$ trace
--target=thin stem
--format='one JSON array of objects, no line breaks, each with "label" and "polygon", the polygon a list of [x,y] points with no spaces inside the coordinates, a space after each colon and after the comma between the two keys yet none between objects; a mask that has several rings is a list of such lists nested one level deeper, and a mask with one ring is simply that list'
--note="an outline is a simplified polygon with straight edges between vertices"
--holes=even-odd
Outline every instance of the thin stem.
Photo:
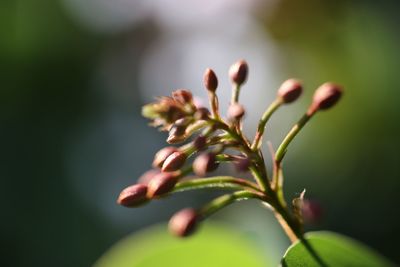
[{"label": "thin stem", "polygon": [[304,114],[302,118],[299,120],[297,124],[293,126],[293,127],[290,131],[286,136],[278,148],[276,152],[275,161],[279,163],[281,162],[286,152],[287,148],[290,143],[298,133],[309,120],[312,116],[314,114]]},{"label": "thin stem", "polygon": [[235,84],[232,85],[232,91],[231,100],[231,104],[236,103],[238,102],[239,98],[240,89],[240,85],[239,85],[235,83]]},{"label": "thin stem", "polygon": [[250,166],[249,168],[254,178],[259,186],[263,192],[265,192],[269,191],[268,187],[266,185],[263,178],[260,173],[255,166]]},{"label": "thin stem", "polygon": [[210,118],[208,122],[216,128],[224,131],[233,139],[237,142],[241,149],[239,149],[241,152],[251,159],[255,160],[249,168],[251,171],[254,178],[261,189],[268,194],[271,194],[272,192],[271,186],[270,186],[267,172],[265,164],[260,152],[251,150],[248,142],[242,133],[240,134],[235,131],[235,129],[230,128],[223,120]]},{"label": "thin stem", "polygon": [[202,219],[204,219],[208,217],[222,208],[237,201],[244,200],[252,198],[256,198],[258,199],[265,200],[264,196],[260,194],[247,191],[238,191],[231,194],[227,194],[219,197],[213,200],[207,204],[201,209],[199,213],[201,214]]},{"label": "thin stem", "polygon": [[178,192],[182,191],[198,189],[207,188],[213,188],[234,189],[239,189],[243,190],[247,188],[255,191],[260,192],[260,190],[257,185],[251,182],[244,179],[236,178],[229,176],[214,176],[216,177],[201,178],[197,178],[192,180],[188,180],[177,183],[174,188],[173,192]]},{"label": "thin stem", "polygon": [[262,138],[265,130],[265,127],[268,121],[272,115],[282,104],[282,100],[281,98],[277,98],[266,110],[262,116],[259,122],[258,128],[253,142],[251,148],[252,150],[256,150],[260,148]]},{"label": "thin stem", "polygon": [[214,118],[218,120],[220,119],[219,108],[219,103],[218,98],[215,92],[211,91],[208,91],[209,102],[210,104],[211,109],[211,113],[213,117]]}]

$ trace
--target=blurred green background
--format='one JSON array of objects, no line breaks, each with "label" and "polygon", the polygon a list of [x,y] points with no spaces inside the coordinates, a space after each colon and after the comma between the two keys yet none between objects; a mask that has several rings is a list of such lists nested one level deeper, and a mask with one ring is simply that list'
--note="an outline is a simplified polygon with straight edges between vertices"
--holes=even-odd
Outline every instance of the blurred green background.
[{"label": "blurred green background", "polygon": [[[229,98],[228,66],[240,58],[246,58],[250,66],[249,80],[242,92],[243,103],[248,109],[247,124],[248,134],[253,136],[258,118],[274,97],[275,91],[286,78],[297,77],[304,81],[306,92],[299,102],[280,110],[271,122],[267,138],[276,146],[308,105],[313,91],[320,84],[329,80],[345,85],[344,99],[335,109],[319,114],[304,130],[290,148],[285,164],[287,198],[293,198],[306,187],[308,197],[320,201],[325,213],[319,224],[308,226],[311,230],[322,229],[336,231],[361,240],[395,262],[400,263],[398,248],[400,217],[398,210],[400,127],[400,101],[399,1],[332,1],[310,0],[195,1],[73,0],[52,1],[2,0],[0,4],[0,91],[1,145],[2,153],[0,198],[1,216],[0,225],[2,248],[1,266],[91,266],[114,244],[127,235],[168,219],[175,211],[186,206],[198,207],[212,196],[207,193],[183,194],[133,210],[117,207],[115,200],[121,189],[135,182],[137,177],[149,168],[154,153],[164,145],[165,135],[147,126],[147,121],[140,117],[140,107],[158,95],[165,95],[175,88],[188,88],[205,100],[206,93],[202,89],[202,73],[206,67],[213,67],[219,76],[221,86],[219,90],[221,105],[225,109]],[[266,260],[276,265],[289,243],[272,216],[255,202],[235,204],[212,218],[228,225],[258,249]]]}]

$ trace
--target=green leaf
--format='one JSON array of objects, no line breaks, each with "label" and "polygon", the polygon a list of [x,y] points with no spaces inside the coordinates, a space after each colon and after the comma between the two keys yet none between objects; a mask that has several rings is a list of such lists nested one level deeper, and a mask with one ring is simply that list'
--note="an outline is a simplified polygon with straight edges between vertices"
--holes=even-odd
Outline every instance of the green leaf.
[{"label": "green leaf", "polygon": [[95,263],[94,267],[170,267],[230,267],[235,266],[258,267],[274,266],[265,262],[264,253],[249,243],[243,235],[227,227],[207,223],[201,227],[197,233],[187,239],[176,238],[169,233],[165,225],[152,227],[146,230],[130,235],[116,244]]},{"label": "green leaf", "polygon": [[[378,267],[395,266],[376,252],[359,242],[348,237],[331,232],[321,231],[323,232],[313,232],[306,234],[306,241],[318,256],[311,256],[310,249],[307,249],[303,242],[298,242],[291,246],[286,252],[282,260],[282,266],[295,267],[305,266],[310,267],[314,266],[318,267],[323,266],[329,266],[354,267],[358,266],[369,267]],[[322,263],[318,263],[317,259],[319,257]]]}]

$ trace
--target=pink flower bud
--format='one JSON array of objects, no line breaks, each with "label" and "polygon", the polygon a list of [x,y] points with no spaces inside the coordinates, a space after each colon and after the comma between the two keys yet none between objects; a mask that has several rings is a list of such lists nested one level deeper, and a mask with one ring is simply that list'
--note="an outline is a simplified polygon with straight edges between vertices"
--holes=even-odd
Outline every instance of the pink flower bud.
[{"label": "pink flower bud", "polygon": [[241,85],[246,81],[248,73],[248,66],[246,61],[242,60],[240,60],[231,66],[229,71],[229,75],[232,82],[238,85]]},{"label": "pink flower bud", "polygon": [[199,151],[203,150],[206,147],[207,139],[205,136],[200,135],[194,140],[193,144],[196,150]]},{"label": "pink flower bud", "polygon": [[170,144],[174,144],[179,143],[185,140],[186,138],[185,136],[186,126],[183,126],[175,125],[170,129],[169,134],[169,135],[166,141]]},{"label": "pink flower bud", "polygon": [[166,147],[160,150],[156,153],[153,161],[152,166],[156,168],[161,168],[164,162],[170,155],[178,150],[177,148],[170,146],[168,147]]},{"label": "pink flower bud", "polygon": [[152,198],[160,196],[169,192],[173,189],[178,180],[178,179],[174,174],[170,173],[161,173],[155,176],[151,180],[148,185],[147,196],[148,198]]},{"label": "pink flower bud", "polygon": [[173,99],[174,99],[182,104],[186,104],[192,102],[193,98],[192,93],[189,91],[184,89],[180,89],[172,92],[172,95]]},{"label": "pink flower bud", "polygon": [[249,169],[251,162],[252,161],[248,158],[238,158],[240,159],[236,159],[234,162],[235,169],[239,172],[247,172]]},{"label": "pink flower bud", "polygon": [[196,175],[200,176],[204,176],[209,172],[216,170],[219,164],[216,162],[214,153],[204,153],[196,157],[193,163],[193,170]]},{"label": "pink flower bud", "polygon": [[208,109],[204,107],[200,107],[202,108],[198,108],[194,115],[194,118],[197,120],[208,120],[210,115],[210,113]]},{"label": "pink flower bud", "polygon": [[161,172],[159,169],[152,169],[147,171],[139,177],[137,182],[138,184],[142,184],[147,185],[149,182],[153,177]]},{"label": "pink flower bud", "polygon": [[315,92],[313,97],[313,101],[309,110],[309,112],[313,113],[319,110],[324,110],[329,108],[336,104],[340,98],[342,94],[342,88],[339,86],[335,84],[331,83],[325,83],[319,87]]},{"label": "pink flower bud", "polygon": [[120,194],[117,201],[118,204],[128,207],[133,207],[138,206],[147,202],[148,200],[147,196],[146,196],[148,188],[146,185],[140,184],[135,184],[124,189]]},{"label": "pink flower bud", "polygon": [[284,82],[279,89],[277,93],[278,97],[282,98],[283,103],[290,103],[294,101],[301,95],[302,91],[302,86],[301,82],[295,79],[289,79]]},{"label": "pink flower bud", "polygon": [[186,237],[192,234],[196,229],[197,228],[198,216],[197,212],[193,209],[189,208],[187,208],[180,211],[173,215],[169,222],[169,226],[170,232],[177,236],[182,237]]},{"label": "pink flower bud", "polygon": [[206,89],[212,92],[215,92],[218,86],[218,80],[216,75],[212,69],[208,68],[207,68],[204,74],[203,79],[204,84]]},{"label": "pink flower bud", "polygon": [[162,171],[165,172],[170,172],[178,170],[183,166],[185,162],[187,157],[186,154],[180,151],[176,151],[167,157],[162,166]]},{"label": "pink flower bud", "polygon": [[321,206],[317,201],[309,200],[303,200],[302,208],[302,212],[304,220],[309,223],[318,223],[321,219],[323,214],[323,210]]},{"label": "pink flower bud", "polygon": [[245,114],[245,110],[243,106],[237,103],[234,103],[230,105],[228,109],[228,118],[233,121],[237,121],[241,119],[244,115]]}]

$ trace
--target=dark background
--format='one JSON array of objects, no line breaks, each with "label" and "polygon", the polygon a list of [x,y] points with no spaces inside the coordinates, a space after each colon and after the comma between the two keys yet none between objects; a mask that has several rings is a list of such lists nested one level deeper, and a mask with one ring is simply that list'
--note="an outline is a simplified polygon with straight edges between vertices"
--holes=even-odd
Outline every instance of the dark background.
[{"label": "dark background", "polygon": [[[142,1],[99,1],[2,0],[0,7],[0,61],[1,177],[0,198],[1,216],[0,225],[2,248],[1,266],[90,266],[114,243],[127,234],[168,218],[184,201],[186,205],[200,205],[207,196],[201,194],[180,196],[133,211],[116,206],[115,200],[120,190],[149,168],[154,153],[163,146],[165,135],[147,126],[147,122],[140,115],[140,107],[157,95],[167,94],[176,87],[188,87],[203,98],[201,77],[205,67],[214,67],[221,78],[221,87],[229,85],[226,76],[228,66],[239,58],[246,58],[250,66],[249,89],[243,89],[243,102],[251,111],[247,127],[254,130],[258,116],[273,98],[276,89],[285,78],[297,77],[303,80],[307,91],[299,103],[279,112],[272,122],[270,140],[277,146],[285,133],[301,114],[308,104],[314,88],[329,79],[345,86],[344,99],[336,108],[316,117],[293,144],[285,162],[287,194],[290,199],[306,187],[308,196],[318,200],[324,208],[324,219],[309,229],[329,229],[357,238],[398,263],[400,259],[397,249],[400,219],[398,211],[400,126],[399,37],[399,5],[397,1],[324,1],[312,0],[250,1],[246,4],[235,1],[222,1],[218,4],[208,1],[198,4],[169,1],[165,4]],[[228,89],[220,89],[222,102],[228,99]],[[231,222],[221,215],[220,220]]]}]

